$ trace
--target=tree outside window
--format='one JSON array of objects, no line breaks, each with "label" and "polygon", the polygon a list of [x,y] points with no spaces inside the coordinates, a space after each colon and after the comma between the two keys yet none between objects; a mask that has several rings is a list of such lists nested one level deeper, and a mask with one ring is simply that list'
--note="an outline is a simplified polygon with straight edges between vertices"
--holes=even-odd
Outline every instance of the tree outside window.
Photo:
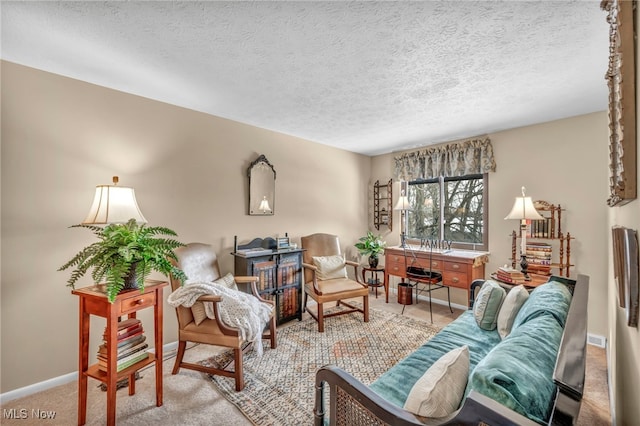
[{"label": "tree outside window", "polygon": [[407,234],[410,239],[446,240],[452,242],[452,247],[461,248],[486,250],[488,243],[486,228],[487,218],[487,178],[485,174],[456,177],[443,177],[409,182],[407,193],[411,207],[407,214]]}]

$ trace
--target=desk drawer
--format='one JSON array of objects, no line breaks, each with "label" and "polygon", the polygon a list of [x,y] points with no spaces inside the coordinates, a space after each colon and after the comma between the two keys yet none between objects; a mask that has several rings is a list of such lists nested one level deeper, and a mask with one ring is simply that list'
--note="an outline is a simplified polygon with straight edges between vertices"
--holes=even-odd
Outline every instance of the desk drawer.
[{"label": "desk drawer", "polygon": [[385,260],[385,268],[387,273],[391,275],[399,276],[404,277],[405,275],[406,269],[403,257],[395,256],[388,256]]},{"label": "desk drawer", "polygon": [[445,270],[443,277],[443,283],[448,286],[453,287],[467,289],[469,284],[467,274],[463,272],[459,272],[447,271]]},{"label": "desk drawer", "polygon": [[135,295],[128,298],[122,300],[121,305],[121,314],[127,314],[154,305],[156,300],[156,291],[144,294],[140,294],[139,291],[135,291]]},{"label": "desk drawer", "polygon": [[445,262],[444,267],[445,271],[460,272],[466,273],[468,264],[460,262],[456,262],[449,261]]},{"label": "desk drawer", "polygon": [[421,267],[427,270],[440,271],[442,270],[442,266],[444,262],[437,260],[432,260],[430,263],[429,259],[422,258],[418,258],[414,259],[415,258],[407,257],[407,262],[409,266],[414,266]]}]

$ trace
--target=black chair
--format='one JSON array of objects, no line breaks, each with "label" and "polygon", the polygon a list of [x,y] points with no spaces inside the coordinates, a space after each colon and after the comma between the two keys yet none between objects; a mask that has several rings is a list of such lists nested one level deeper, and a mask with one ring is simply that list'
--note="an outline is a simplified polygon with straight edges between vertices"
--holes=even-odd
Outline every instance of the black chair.
[{"label": "black chair", "polygon": [[[450,291],[449,287],[443,284],[443,278],[441,273],[432,270],[432,263],[433,247],[429,243],[429,267],[427,268],[421,265],[416,256],[414,251],[406,244],[404,248],[404,255],[406,268],[407,284],[415,289],[415,293],[416,303],[420,302],[418,296],[422,292],[429,294],[429,306],[431,322],[433,322],[431,295],[432,291],[444,288],[447,290],[448,303],[451,313],[453,313],[450,300]],[[420,248],[424,248],[424,242]]]}]

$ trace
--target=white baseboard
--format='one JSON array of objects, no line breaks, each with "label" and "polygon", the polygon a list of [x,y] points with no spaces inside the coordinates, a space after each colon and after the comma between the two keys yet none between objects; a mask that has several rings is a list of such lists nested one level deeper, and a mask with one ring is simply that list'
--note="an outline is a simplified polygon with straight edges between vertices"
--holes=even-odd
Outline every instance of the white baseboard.
[{"label": "white baseboard", "polygon": [[[77,381],[78,376],[78,372],[76,371],[50,379],[0,394],[0,406],[10,401],[24,397],[62,385],[75,381]],[[163,353],[175,350],[177,347],[178,342],[176,341],[163,345]],[[153,348],[148,350],[153,352]]]},{"label": "white baseboard", "polygon": [[75,372],[70,373],[20,388],[1,394],[0,395],[0,405],[4,404],[10,401],[24,397],[46,390],[75,381],[77,381],[78,374],[76,370]]}]

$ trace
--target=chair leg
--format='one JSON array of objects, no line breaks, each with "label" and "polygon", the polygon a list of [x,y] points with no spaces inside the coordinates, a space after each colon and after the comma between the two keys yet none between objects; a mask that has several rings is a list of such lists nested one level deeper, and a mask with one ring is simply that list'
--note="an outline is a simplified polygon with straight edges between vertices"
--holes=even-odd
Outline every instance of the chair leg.
[{"label": "chair leg", "polygon": [[179,371],[185,351],[186,347],[186,341],[179,341],[177,354],[172,372],[173,375],[177,374]]},{"label": "chair leg", "polygon": [[450,291],[449,287],[447,287],[448,297],[448,301],[450,312],[453,313],[452,307],[451,306],[450,295]]},{"label": "chair leg", "polygon": [[275,315],[271,318],[269,327],[270,329],[270,339],[271,347],[272,349],[276,349],[277,345],[276,336],[276,320]]},{"label": "chair leg", "polygon": [[430,317],[431,323],[433,323],[432,304],[432,295],[431,291],[432,291],[431,287],[431,283],[428,284],[429,292],[429,303]]},{"label": "chair leg", "polygon": [[243,366],[243,357],[242,348],[234,348],[234,356],[235,360],[234,364],[235,376],[235,387],[236,391],[240,391],[244,389]]},{"label": "chair leg", "polygon": [[364,296],[363,295],[363,299],[364,317],[364,322],[369,322],[369,304],[368,295]]},{"label": "chair leg", "polygon": [[318,332],[324,332],[324,318],[323,305],[320,303],[318,303],[317,306],[318,327]]}]

